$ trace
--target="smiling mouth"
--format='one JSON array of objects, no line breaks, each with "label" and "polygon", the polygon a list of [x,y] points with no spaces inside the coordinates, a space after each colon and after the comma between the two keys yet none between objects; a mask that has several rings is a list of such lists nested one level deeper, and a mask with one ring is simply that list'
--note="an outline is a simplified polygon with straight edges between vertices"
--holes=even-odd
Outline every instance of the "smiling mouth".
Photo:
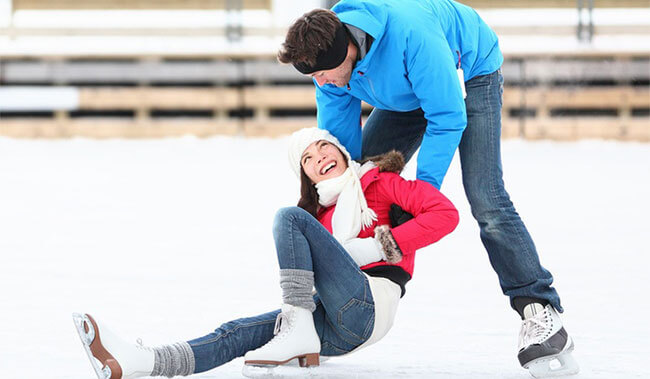
[{"label": "smiling mouth", "polygon": [[337,166],[336,162],[332,162],[322,168],[320,172],[321,175],[325,175],[332,169]]}]

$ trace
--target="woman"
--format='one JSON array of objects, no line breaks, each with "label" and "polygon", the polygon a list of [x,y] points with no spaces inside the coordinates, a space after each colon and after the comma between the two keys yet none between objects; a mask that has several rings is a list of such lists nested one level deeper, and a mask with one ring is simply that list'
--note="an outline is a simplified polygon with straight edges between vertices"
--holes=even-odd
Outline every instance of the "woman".
[{"label": "woman", "polygon": [[[437,241],[455,228],[458,222],[458,214],[452,203],[432,186],[422,181],[406,181],[398,175],[404,164],[402,156],[396,151],[371,160],[362,165],[352,160],[343,146],[327,131],[309,127],[294,133],[291,139],[289,155],[291,166],[301,180],[301,197],[297,207],[282,208],[276,215],[273,230],[280,271],[280,282],[283,293],[282,309],[257,316],[244,318],[225,323],[212,333],[190,341],[152,348],[127,343],[88,315],[74,315],[75,323],[90,359],[99,377],[115,379],[157,375],[162,376],[187,375],[207,371],[244,354],[246,365],[279,365],[297,358],[301,366],[319,365],[319,356],[339,356],[371,344],[382,338],[392,325],[399,300],[405,293],[405,285],[412,277],[416,250]],[[390,210],[395,204],[415,217],[390,229]]]}]

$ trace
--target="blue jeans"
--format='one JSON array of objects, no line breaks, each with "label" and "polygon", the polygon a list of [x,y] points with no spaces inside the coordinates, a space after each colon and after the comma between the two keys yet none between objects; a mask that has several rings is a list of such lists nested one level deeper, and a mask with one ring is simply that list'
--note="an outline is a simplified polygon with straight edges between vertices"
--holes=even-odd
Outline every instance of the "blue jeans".
[{"label": "blue jeans", "polygon": [[[465,101],[467,113],[467,126],[463,133],[459,146],[459,150],[464,188],[471,207],[472,214],[479,224],[481,239],[488,253],[491,265],[496,272],[503,292],[512,301],[516,297],[529,297],[547,300],[561,313],[560,299],[555,289],[551,287],[553,278],[549,271],[542,267],[534,244],[523,222],[514,207],[504,186],[500,150],[502,96],[503,90],[503,78],[500,69],[494,73],[473,78],[466,83],[467,96]],[[427,122],[421,109],[409,112],[397,112],[375,109],[371,113],[363,129],[362,156],[367,157],[383,153],[394,149],[402,152],[408,162],[420,145],[426,128]]]},{"label": "blue jeans", "polygon": [[[317,293],[314,298],[317,307],[313,314],[315,326],[321,342],[321,356],[336,356],[350,352],[368,339],[374,326],[374,303],[367,278],[346,251],[322,225],[310,214],[297,206],[279,209],[274,222],[273,230],[280,269],[295,269],[310,270],[314,272],[314,280]],[[189,341],[195,357],[195,373],[204,372],[243,355],[248,351],[261,347],[272,339],[276,319],[280,309],[256,316],[242,318],[225,323],[208,335]]]}]

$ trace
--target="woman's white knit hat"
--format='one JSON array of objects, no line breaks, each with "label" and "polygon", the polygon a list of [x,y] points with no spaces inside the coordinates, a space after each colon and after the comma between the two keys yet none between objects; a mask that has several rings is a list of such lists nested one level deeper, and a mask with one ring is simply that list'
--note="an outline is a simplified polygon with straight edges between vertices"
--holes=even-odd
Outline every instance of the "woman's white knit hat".
[{"label": "woman's white knit hat", "polygon": [[326,130],[315,127],[305,128],[293,133],[291,137],[288,152],[289,160],[291,167],[296,175],[300,178],[301,161],[301,157],[307,147],[314,142],[321,140],[325,140],[335,145],[343,154],[347,160],[349,165],[351,160],[351,156],[342,144],[338,141],[339,140]]},{"label": "woman's white knit hat", "polygon": [[361,229],[372,225],[377,219],[376,213],[368,207],[360,181],[363,174],[375,166],[371,161],[363,166],[352,160],[350,155],[343,145],[332,135],[326,130],[314,127],[299,130],[291,136],[289,151],[289,162],[296,175],[300,178],[301,157],[307,147],[315,141],[326,140],[339,148],[343,155],[347,159],[348,167],[340,176],[320,181],[315,186],[318,196],[318,201],[321,206],[327,207],[337,204],[332,217],[332,234],[342,244],[358,235]]}]

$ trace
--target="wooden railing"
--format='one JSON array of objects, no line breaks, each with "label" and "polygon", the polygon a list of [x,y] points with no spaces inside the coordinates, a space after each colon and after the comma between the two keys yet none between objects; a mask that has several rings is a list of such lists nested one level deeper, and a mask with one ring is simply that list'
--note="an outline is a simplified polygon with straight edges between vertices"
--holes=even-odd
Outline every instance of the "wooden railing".
[{"label": "wooden railing", "polygon": [[[19,137],[65,137],[70,136],[101,137],[154,137],[192,134],[203,136],[218,134],[258,136],[274,136],[283,135],[300,128],[315,125],[314,117],[273,117],[272,113],[278,110],[293,109],[314,110],[315,106],[313,86],[258,86],[241,89],[225,88],[80,88],[78,111],[129,111],[132,115],[125,118],[94,118],[72,117],[69,111],[57,111],[47,119],[5,118],[0,120],[0,135]],[[506,87],[504,91],[503,137],[544,138],[566,140],[585,138],[608,138],[624,140],[650,141],[650,118],[647,114],[650,103],[650,90],[624,86],[591,88],[536,88]],[[153,113],[166,110],[206,112],[202,117],[156,118]],[[561,112],[600,110],[610,110],[611,116],[563,116]],[[239,119],[228,116],[228,112],[249,109],[252,117]],[[642,116],[634,116],[635,110],[641,110]],[[364,109],[369,110],[369,106],[364,103]]]},{"label": "wooden railing", "polygon": [[[487,9],[492,8],[576,8],[577,4],[576,0],[459,0],[459,2],[475,8]],[[646,0],[594,0],[594,7],[599,8],[641,8],[649,6]],[[586,6],[586,0],[584,2]]]},{"label": "wooden railing", "polygon": [[[113,9],[124,10],[135,10],[139,9],[160,10],[170,10],[193,9],[201,10],[220,9],[224,9],[228,8],[228,0],[13,0],[13,6],[14,10],[109,10]],[[239,0],[241,8],[246,9],[271,9],[272,0]]]},{"label": "wooden railing", "polygon": [[[0,109],[0,136],[27,137],[156,137],[189,134],[204,136],[219,134],[261,136],[283,135],[302,127],[315,125],[314,87],[310,80],[300,75],[291,67],[278,64],[272,55],[276,47],[251,52],[243,51],[210,50],[210,43],[195,52],[168,49],[147,51],[137,54],[129,50],[106,53],[71,50],[62,53],[46,49],[24,53],[19,48],[0,53],[0,93],[9,86],[68,88],[77,95],[74,106],[22,110]],[[503,71],[505,82],[502,135],[508,137],[561,139],[608,138],[623,140],[650,141],[650,49],[637,48],[556,50],[533,45],[530,51],[507,51]],[[225,36],[225,25],[206,28],[168,27],[164,25],[140,30],[115,26],[88,29],[73,25],[42,28],[11,25],[5,28],[15,40],[45,38],[55,42],[59,36],[116,36],[127,41],[141,33],[150,36],[182,38],[192,41],[201,36]],[[13,11],[54,9],[63,10],[228,10],[234,3],[226,0],[13,0]],[[524,7],[561,8],[566,13],[576,6],[575,0],[460,0],[478,9],[507,8],[524,11]],[[638,40],[650,34],[650,23],[638,20],[627,24],[596,25],[596,33],[629,34]],[[514,26],[507,22],[502,25],[493,25],[499,35],[524,39],[539,32],[538,27]],[[647,13],[647,0],[595,0],[595,8],[636,8]],[[543,33],[562,38],[575,33],[575,25],[543,25]],[[243,0],[240,9],[272,11],[272,0]],[[244,35],[282,35],[286,29],[276,26],[269,28],[250,27],[242,31]],[[364,105],[364,116],[370,112],[371,106]]]}]

